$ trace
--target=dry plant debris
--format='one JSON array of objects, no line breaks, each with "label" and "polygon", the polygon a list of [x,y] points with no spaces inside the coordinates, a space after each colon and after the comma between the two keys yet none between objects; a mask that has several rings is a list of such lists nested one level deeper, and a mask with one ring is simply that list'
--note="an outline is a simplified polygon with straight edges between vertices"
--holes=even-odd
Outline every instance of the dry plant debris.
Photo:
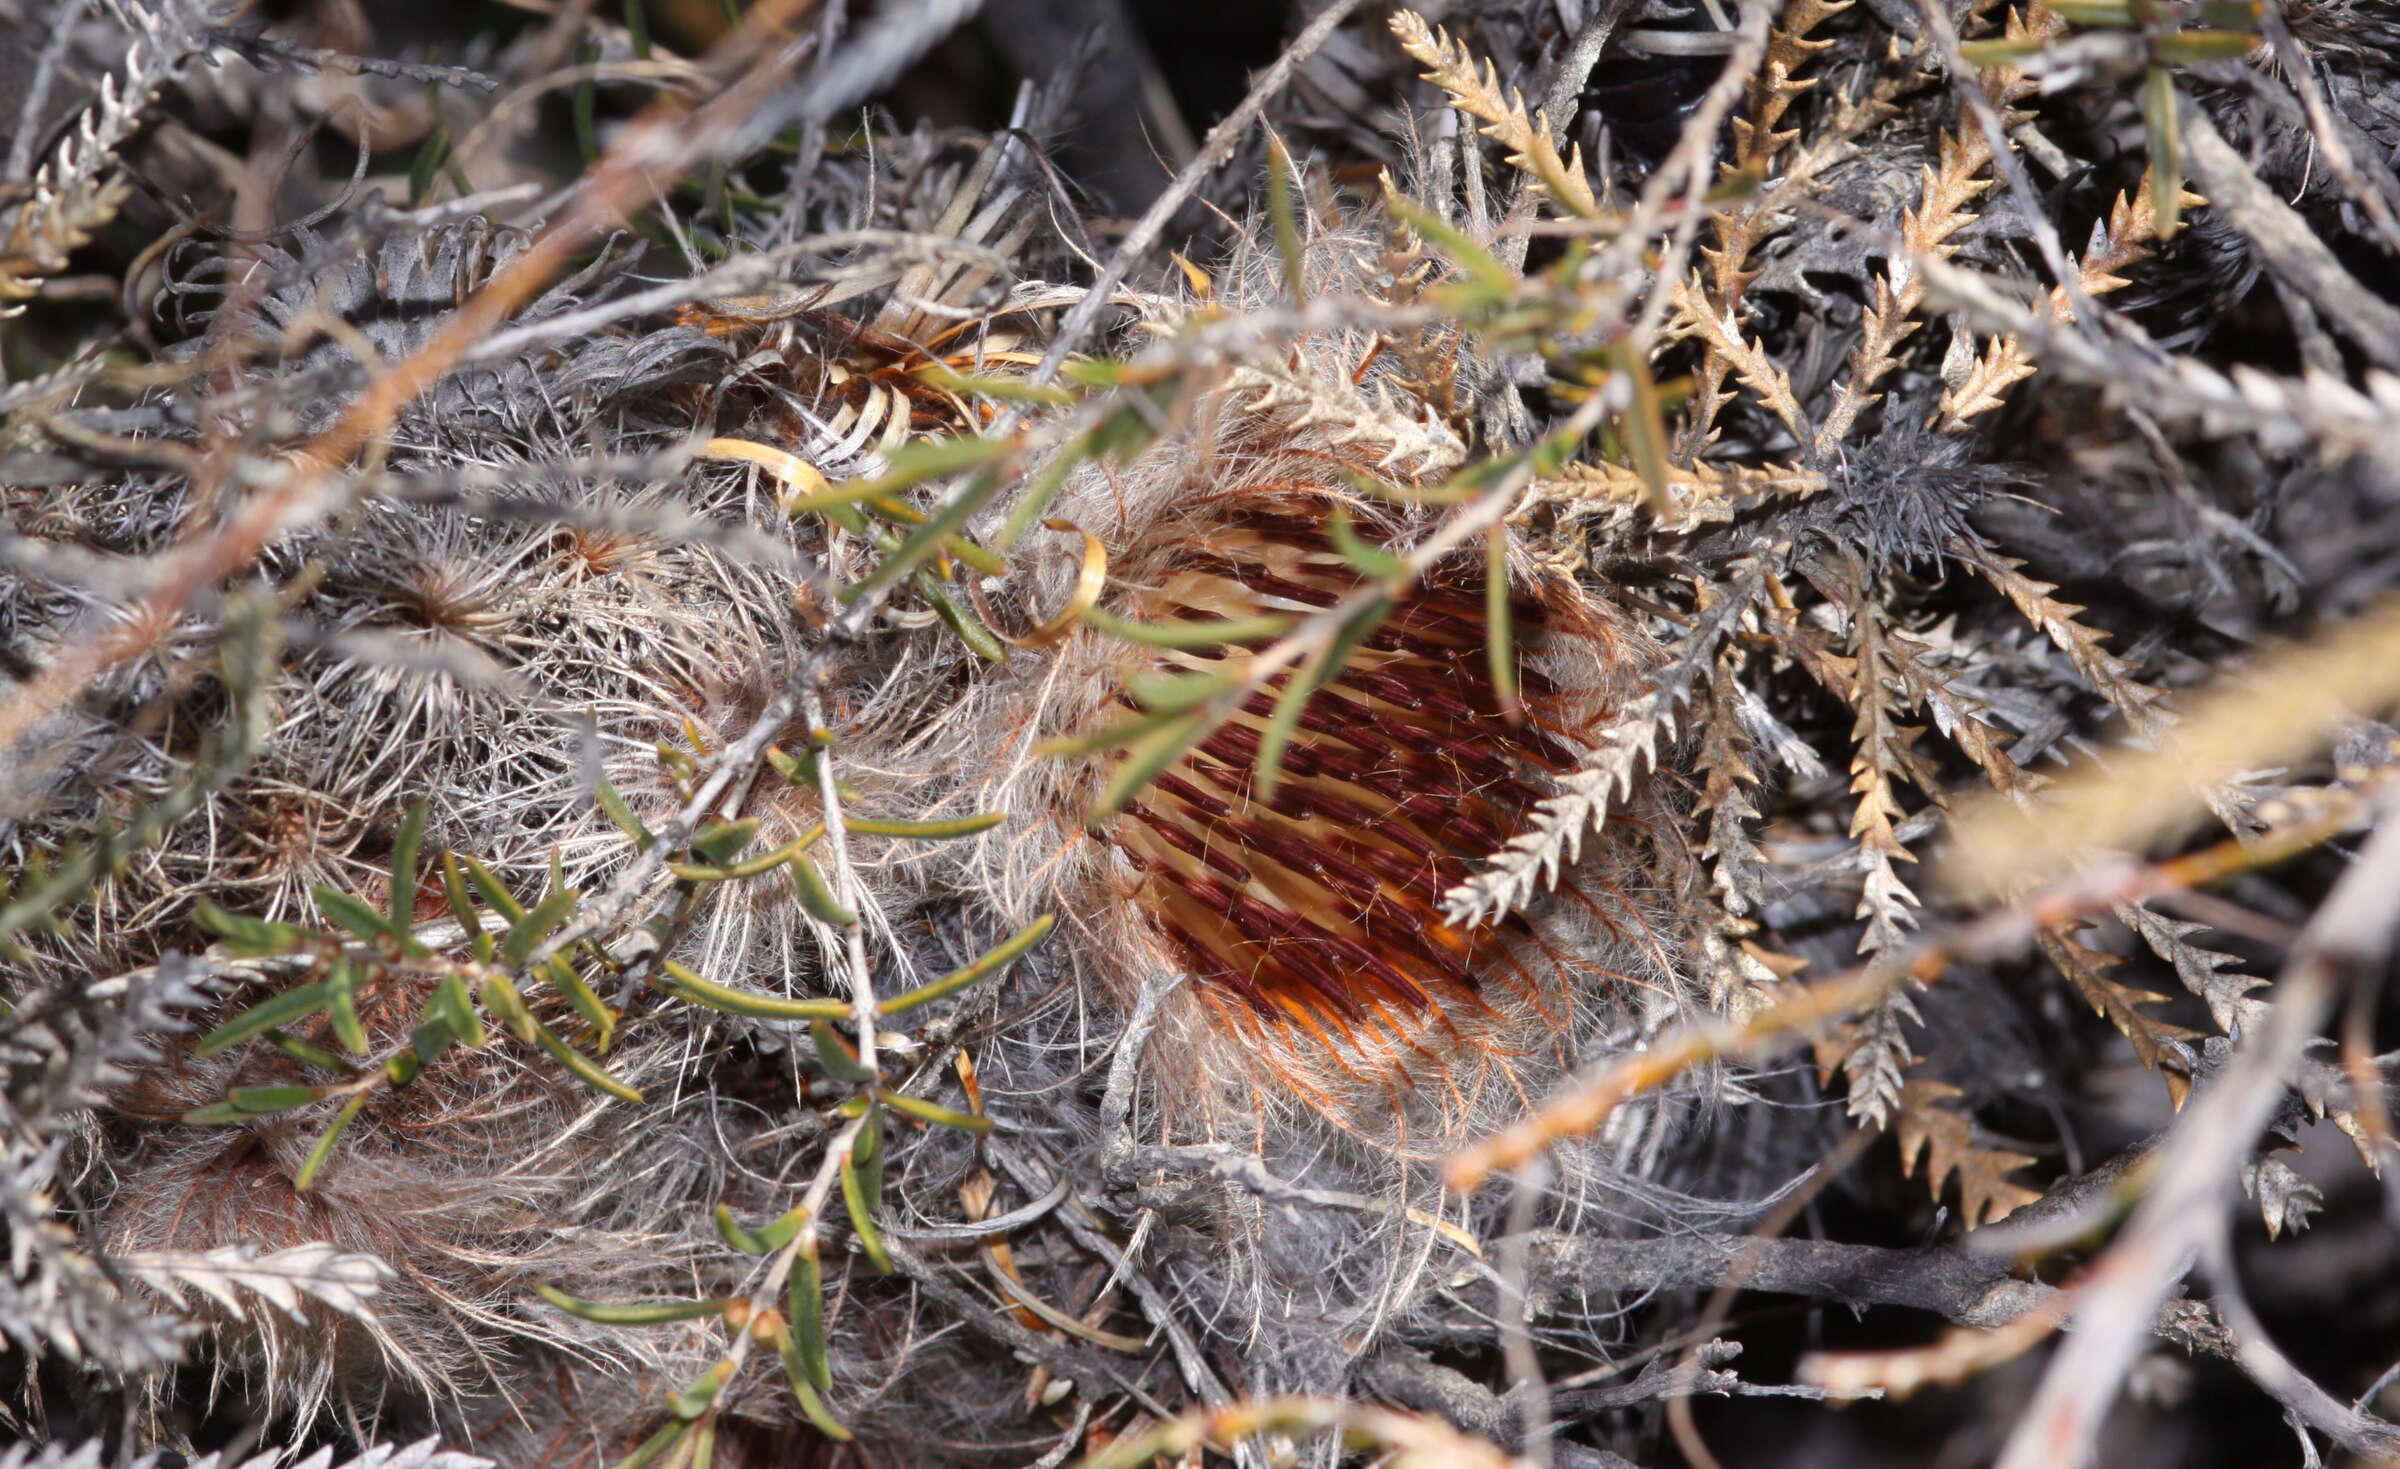
[{"label": "dry plant debris", "polygon": [[1638,0],[1265,7],[1272,47],[1171,46],[1174,8],[1142,0],[385,7],[191,0],[0,0],[0,310],[0,1310],[2,1466],[1327,1465],[2252,1462],[2395,1454],[2392,922],[2400,909],[2400,178],[2400,22],[2353,0]]}]

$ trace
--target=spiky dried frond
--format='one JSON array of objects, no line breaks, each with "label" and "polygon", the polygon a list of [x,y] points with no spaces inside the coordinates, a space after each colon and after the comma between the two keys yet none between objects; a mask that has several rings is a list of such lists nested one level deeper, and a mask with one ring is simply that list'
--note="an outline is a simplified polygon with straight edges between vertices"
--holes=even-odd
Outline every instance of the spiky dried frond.
[{"label": "spiky dried frond", "polygon": [[1717,465],[1703,461],[1688,468],[1671,466],[1664,488],[1665,505],[1656,505],[1652,488],[1639,472],[1627,466],[1606,462],[1580,461],[1567,465],[1557,478],[1537,479],[1526,491],[1511,519],[1524,522],[1547,510],[1567,525],[1596,520],[1604,531],[1646,525],[1671,533],[1687,533],[1709,525],[1724,524],[1754,508],[1795,504],[1826,489],[1826,477],[1795,465]]},{"label": "spiky dried frond", "polygon": [[[95,99],[83,109],[25,187],[19,200],[0,225],[0,319],[16,314],[38,290],[42,279],[65,269],[69,256],[116,216],[133,188],[117,166],[118,152],[142,125],[157,94],[204,45],[203,32],[222,8],[213,0],[151,0],[121,7],[128,38],[118,68],[102,76]],[[73,25],[72,14],[61,13],[57,25]]]},{"label": "spiky dried frond", "polygon": [[1532,184],[1564,211],[1586,220],[1599,220],[1604,213],[1584,168],[1579,148],[1572,147],[1562,159],[1552,138],[1552,122],[1544,112],[1528,115],[1521,91],[1503,89],[1491,62],[1479,59],[1463,41],[1454,41],[1446,29],[1436,29],[1414,11],[1403,9],[1393,16],[1389,25],[1405,51],[1427,69],[1422,78],[1446,92],[1453,107],[1485,124],[1481,132],[1511,150],[1506,161],[1527,174]]},{"label": "spiky dried frond", "polygon": [[[2096,298],[2122,289],[2129,281],[2122,273],[2154,255],[2158,214],[2152,206],[2150,181],[2146,178],[2136,193],[2118,193],[2105,219],[2094,224],[2089,242],[2077,266],[2080,288],[2086,296]],[[2021,336],[2010,334],[1992,338],[1964,372],[1948,385],[1936,415],[1943,432],[1960,432],[1972,418],[2003,406],[2012,387],[2035,373],[2035,362]],[[2054,286],[2048,301],[2054,321],[2072,321],[2073,303],[2064,286]],[[2186,191],[2185,207],[2201,207],[2206,201]]]},{"label": "spiky dried frond", "polygon": [[2054,929],[2040,937],[2042,951],[2092,1007],[2125,1037],[2144,1066],[2160,1074],[2178,1107],[2188,1093],[2191,1082],[2188,1043],[2198,1038],[2199,1033],[2149,1014],[2145,1007],[2165,1002],[2166,996],[2126,985],[2110,977],[2110,972],[2126,963],[2123,957],[2094,949],[2065,929]]},{"label": "spiky dried frond", "polygon": [[2041,1197],[2040,1192],[2009,1180],[2008,1175],[2036,1162],[2031,1156],[1977,1144],[1972,1122],[1947,1104],[1959,1091],[1946,1084],[1919,1080],[1902,1085],[1896,1099],[1895,1124],[1903,1170],[1913,1174],[1922,1159],[1925,1185],[1938,1197],[1953,1174],[1958,1178],[1961,1221],[1968,1227],[1994,1222]]}]

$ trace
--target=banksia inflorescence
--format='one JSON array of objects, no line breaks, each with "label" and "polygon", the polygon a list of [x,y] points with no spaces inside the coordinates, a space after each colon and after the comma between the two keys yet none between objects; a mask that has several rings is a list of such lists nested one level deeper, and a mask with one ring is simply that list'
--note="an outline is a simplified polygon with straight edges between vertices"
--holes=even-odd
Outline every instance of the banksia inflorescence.
[{"label": "banksia inflorescence", "polygon": [[[2305,1224],[2317,1187],[2278,1157],[2206,1148],[2324,1115],[2372,1162],[2390,1150],[2371,996],[2354,999],[2340,1060],[2304,1049],[2323,965],[2267,990],[2230,952],[2283,940],[2343,869],[2307,853],[2392,805],[2389,731],[2355,724],[2326,770],[2304,764],[2342,717],[2398,696],[2388,617],[2257,662],[2286,733],[2177,692],[2304,612],[2343,615],[2389,583],[2393,315],[2358,262],[2397,248],[2390,65],[2324,5],[1646,3],[1319,13],[1260,99],[1135,223],[1081,219],[1074,107],[1126,93],[1106,62],[1011,96],[980,131],[840,120],[970,6],[805,9],[761,0],[698,67],[670,54],[713,7],[574,8],[466,68],[322,52],[188,4],[74,6],[42,42],[0,201],[0,310],[26,309],[0,394],[0,854],[0,1337],[30,1359],[27,1423],[69,1423],[60,1362],[104,1373],[115,1437],[199,1447],[250,1421],[321,1441],[436,1428],[514,1466],[1142,1462],[1173,1451],[1331,1463],[1343,1453],[1658,1457],[1652,1401],[1748,1389],[1722,1339],[1753,1328],[1735,1287],[2008,1325],[1915,1350],[1810,1357],[1782,1396],[1959,1382],[2028,1347],[2080,1299],[2207,1250],[2204,1208],[2139,1212],[2105,1268],[2006,1282],[1944,1234],[2117,1188],[2066,1179],[2095,1141],[2166,1127],[2164,1150],[2104,1165],[2125,1188],[2253,1193],[2271,1233]],[[2276,1403],[2362,1454],[2388,1441],[2353,1377]],[[2237,841],[2076,873],[2084,847],[2174,841],[2205,808]],[[584,173],[513,141],[561,84]],[[2056,786],[2044,761],[2123,729],[2154,750]],[[166,215],[225,193],[219,144],[255,127],[232,221]],[[2190,1341],[2262,1362],[2237,1293]],[[2151,1299],[2082,1322],[2069,1352],[2155,1317]],[[2235,870],[2268,916],[2178,895]],[[1823,1242],[1735,1241],[1808,1212]],[[315,123],[362,143],[324,178]],[[984,24],[1037,28],[1044,7],[991,3]]]},{"label": "banksia inflorescence", "polygon": [[[1580,991],[1636,982],[1544,941],[1521,917],[1498,927],[1457,928],[1442,915],[1442,900],[1481,859],[1513,838],[1631,679],[1631,641],[1572,589],[1554,586],[1548,599],[1490,585],[1481,556],[1453,557],[1331,656],[1268,680],[1134,794],[1100,829],[1134,874],[1128,897],[1237,1043],[1274,1059],[1274,1073],[1306,1100],[1336,1113],[1455,1092],[1529,1042],[1529,1020],[1562,1029]],[[1357,557],[1365,506],[1332,485],[1263,484],[1194,497],[1122,569],[1128,591],[1114,611],[1168,646],[1129,658],[1128,704],[1171,702],[1175,689],[1215,685],[1277,619],[1336,606],[1368,586]],[[1489,655],[1495,599],[1527,659],[1496,680]],[[1302,701],[1289,692],[1301,678],[1316,686]],[[1622,922],[1640,920],[1615,893]]]}]

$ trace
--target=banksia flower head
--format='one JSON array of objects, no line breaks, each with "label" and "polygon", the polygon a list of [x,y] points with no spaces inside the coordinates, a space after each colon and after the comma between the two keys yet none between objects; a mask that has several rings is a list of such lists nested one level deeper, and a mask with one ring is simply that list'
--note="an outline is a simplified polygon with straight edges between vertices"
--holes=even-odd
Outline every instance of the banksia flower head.
[{"label": "banksia flower head", "polygon": [[[1443,898],[1518,834],[1641,679],[1646,646],[1618,613],[1567,582],[1516,576],[1495,592],[1484,543],[1435,559],[1420,577],[1392,580],[1399,552],[1432,525],[1406,492],[1441,480],[1463,457],[1457,432],[1377,355],[1371,335],[1330,332],[1306,336],[1266,372],[1244,367],[1193,410],[1187,430],[1130,465],[1076,480],[1054,524],[1090,532],[1108,567],[1092,621],[1041,674],[1038,725],[1072,760],[1053,802],[1063,849],[1043,870],[1073,875],[1056,906],[1088,915],[1094,969],[1122,1001],[1161,976],[1182,976],[1154,1062],[1162,1109],[1212,1129],[1238,1112],[1307,1110],[1404,1153],[1438,1149],[1485,1106],[1511,1105],[1577,1056],[1575,1036],[1597,1018],[1673,1009],[1664,953],[1642,915],[1637,831],[1621,823],[1545,908],[1473,928],[1445,920]],[[1313,290],[1370,290],[1377,247],[1357,234],[1330,232],[1306,248]],[[1281,635],[1310,616],[1346,619],[1321,648],[1254,682],[1247,672]],[[1225,294],[1273,292],[1269,255],[1235,262]],[[1111,726],[1150,732],[1112,740]]]},{"label": "banksia flower head", "polygon": [[[1511,623],[1533,656],[1518,673],[1521,711],[1494,685],[1485,644],[1494,634],[1481,570],[1444,567],[1352,645],[1298,713],[1270,793],[1262,777],[1277,706],[1298,672],[1281,672],[1160,774],[1095,833],[1129,873],[1125,896],[1155,935],[1158,953],[1188,972],[1210,1024],[1264,1059],[1300,1098],[1326,1109],[1474,1085],[1452,1069],[1464,1054],[1504,1063],[1523,1021],[1564,1022],[1571,984],[1529,922],[1462,931],[1442,918],[1441,897],[1520,830],[1549,777],[1573,767],[1576,735],[1609,712],[1608,680],[1629,655],[1621,637],[1579,598],[1509,593]],[[1123,602],[1126,612],[1163,625],[1242,622],[1332,606],[1364,584],[1328,533],[1350,497],[1327,485],[1264,484],[1212,497],[1164,528]],[[1225,673],[1251,651],[1230,642],[1133,659],[1131,678]]]}]

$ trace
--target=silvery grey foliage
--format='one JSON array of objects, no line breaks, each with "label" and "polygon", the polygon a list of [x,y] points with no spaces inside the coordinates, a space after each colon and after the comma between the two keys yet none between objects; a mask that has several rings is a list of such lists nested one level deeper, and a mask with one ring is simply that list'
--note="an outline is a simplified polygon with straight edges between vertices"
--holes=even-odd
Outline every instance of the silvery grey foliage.
[{"label": "silvery grey foliage", "polygon": [[5,1067],[5,1090],[0,1090],[0,1222],[6,1223],[8,1258],[0,1276],[0,1334],[29,1353],[51,1351],[136,1377],[178,1361],[187,1333],[182,1323],[127,1295],[109,1263],[87,1251],[54,1215],[63,1188],[62,1166],[83,1144],[93,1108],[163,1054],[154,1038],[189,1030],[184,1013],[211,1002],[198,965],[170,957],[146,972],[19,990],[0,1020],[0,1067]]}]

